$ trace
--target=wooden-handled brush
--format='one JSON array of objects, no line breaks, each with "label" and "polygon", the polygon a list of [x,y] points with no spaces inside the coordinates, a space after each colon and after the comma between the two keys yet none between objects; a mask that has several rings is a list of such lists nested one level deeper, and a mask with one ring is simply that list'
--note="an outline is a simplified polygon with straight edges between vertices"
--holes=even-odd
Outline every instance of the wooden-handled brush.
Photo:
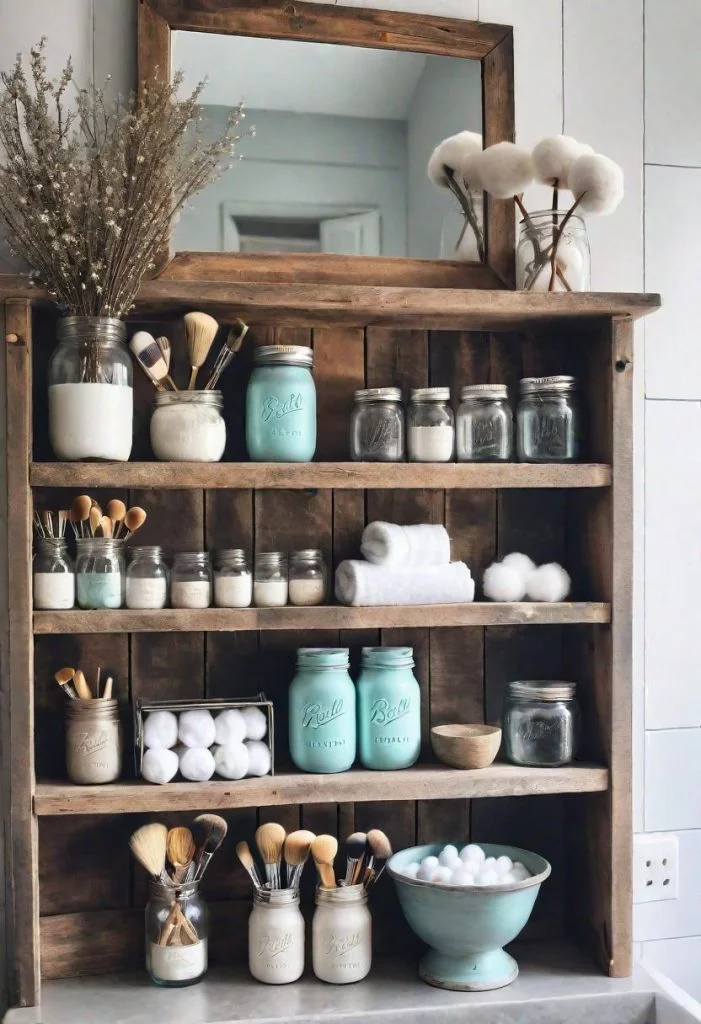
[{"label": "wooden-handled brush", "polygon": [[179,826],[169,830],[167,836],[167,858],[172,868],[171,878],[176,886],[183,883],[190,865],[195,857],[197,848],[191,831],[188,827]]},{"label": "wooden-handled brush", "polygon": [[77,699],[77,694],[72,683],[75,676],[75,669],[66,666],[55,673],[54,678],[67,696],[71,699]]},{"label": "wooden-handled brush", "polygon": [[256,865],[248,844],[246,841],[240,841],[236,846],[236,854],[240,862],[249,875],[256,891],[260,892],[263,887]]},{"label": "wooden-handled brush", "polygon": [[206,360],[218,329],[218,323],[214,318],[207,314],[199,312],[192,312],[184,315],[184,320],[186,336],[186,343],[191,370],[188,386],[188,390],[194,390],[198,372]]},{"label": "wooden-handled brush", "polygon": [[316,866],[322,888],[336,888],[336,880],[333,866],[338,850],[338,843],[335,837],[327,835],[320,835],[312,842],[311,853]]},{"label": "wooden-handled brush", "polygon": [[255,841],[264,864],[267,882],[271,888],[281,888],[280,866],[286,835],[286,831],[280,824],[271,822],[259,826],[255,834]]},{"label": "wooden-handled brush", "polygon": [[299,887],[300,878],[311,849],[312,844],[316,838],[315,834],[307,830],[298,830],[287,835],[285,840],[283,853],[286,866],[286,879],[287,887],[295,889]]}]

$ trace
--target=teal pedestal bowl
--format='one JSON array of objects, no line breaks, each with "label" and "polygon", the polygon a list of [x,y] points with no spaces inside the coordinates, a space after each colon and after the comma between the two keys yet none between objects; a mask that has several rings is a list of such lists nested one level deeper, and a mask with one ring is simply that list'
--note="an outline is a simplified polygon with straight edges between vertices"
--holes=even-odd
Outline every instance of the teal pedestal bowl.
[{"label": "teal pedestal bowl", "polygon": [[462,991],[481,991],[501,988],[513,982],[518,974],[518,963],[502,948],[517,937],[528,921],[541,885],[550,875],[551,865],[539,855],[511,846],[480,843],[487,856],[508,856],[515,861],[521,861],[532,874],[527,880],[505,886],[463,887],[422,881],[404,876],[401,869],[430,855],[438,855],[443,847],[440,843],[406,849],[393,855],[386,867],[396,886],[401,907],[411,928],[430,948],[419,964],[419,974],[428,984],[447,989]]}]

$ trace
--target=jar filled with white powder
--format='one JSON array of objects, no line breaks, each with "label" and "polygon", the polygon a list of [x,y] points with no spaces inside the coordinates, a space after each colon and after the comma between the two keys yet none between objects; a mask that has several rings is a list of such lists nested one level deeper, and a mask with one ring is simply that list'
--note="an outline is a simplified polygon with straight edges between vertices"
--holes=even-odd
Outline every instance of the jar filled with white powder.
[{"label": "jar filled with white powder", "polygon": [[450,389],[446,387],[412,389],[407,418],[407,445],[409,462],[448,462],[453,459],[455,447],[455,418],[450,403]]},{"label": "jar filled with white powder", "polygon": [[324,603],[326,596],[326,573],[321,550],[316,549],[303,549],[291,553],[289,567],[289,603],[298,606],[312,606]]},{"label": "jar filled with white powder", "polygon": [[244,608],[251,605],[253,589],[253,577],[247,560],[246,553],[243,549],[225,549],[218,552],[214,577],[214,602],[217,607],[226,608]]},{"label": "jar filled with white powder", "polygon": [[255,559],[255,567],[253,589],[253,602],[256,607],[277,607],[286,606],[288,599],[288,570],[287,557],[284,552],[257,552]]},{"label": "jar filled with white powder", "polygon": [[166,607],[168,595],[168,570],[162,556],[162,548],[158,546],[141,546],[133,548],[126,576],[126,607],[132,609],[161,609]]},{"label": "jar filled with white powder", "polygon": [[33,563],[33,598],[34,608],[38,610],[60,610],[73,608],[75,600],[75,574],[73,564],[67,552],[67,544],[64,538],[36,538],[36,551]]},{"label": "jar filled with white powder", "polygon": [[226,441],[226,426],[222,413],[223,399],[220,391],[164,391],[156,394],[150,427],[151,443],[155,457],[162,461],[217,462],[223,457]]},{"label": "jar filled with white powder", "polygon": [[171,604],[173,608],[190,609],[203,609],[210,607],[212,594],[212,577],[210,559],[208,552],[182,552],[175,555],[171,583]]}]

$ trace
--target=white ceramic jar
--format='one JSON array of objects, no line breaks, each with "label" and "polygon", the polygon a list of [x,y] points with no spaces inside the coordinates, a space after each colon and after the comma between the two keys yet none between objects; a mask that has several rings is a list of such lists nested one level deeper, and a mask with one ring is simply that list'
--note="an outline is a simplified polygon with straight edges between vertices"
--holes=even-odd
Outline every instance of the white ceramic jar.
[{"label": "white ceramic jar", "polygon": [[331,984],[347,984],[362,980],[370,971],[372,959],[372,932],[371,917],[367,904],[367,894],[363,884],[329,889],[318,888],[316,894],[316,908],[313,921],[313,970],[317,978]]},{"label": "white ceramic jar", "polygon": [[255,979],[267,984],[286,984],[296,981],[304,972],[305,944],[305,923],[299,907],[299,892],[294,889],[262,890],[254,894],[253,906],[249,921],[249,971]]},{"label": "white ceramic jar", "polygon": [[216,462],[222,459],[226,443],[226,425],[222,415],[223,401],[220,391],[166,391],[157,393],[150,424],[151,444],[155,457],[162,461]]}]

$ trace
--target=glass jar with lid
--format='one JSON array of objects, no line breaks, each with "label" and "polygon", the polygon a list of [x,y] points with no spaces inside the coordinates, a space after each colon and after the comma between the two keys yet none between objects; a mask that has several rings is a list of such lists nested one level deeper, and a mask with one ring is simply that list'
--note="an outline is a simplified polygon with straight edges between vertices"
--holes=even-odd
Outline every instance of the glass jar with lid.
[{"label": "glass jar with lid", "polygon": [[171,581],[171,604],[173,608],[190,609],[203,609],[210,607],[212,592],[212,578],[210,558],[208,552],[182,552],[175,555]]},{"label": "glass jar with lid", "polygon": [[322,604],[326,598],[327,578],[322,553],[319,549],[304,549],[290,553],[288,594],[290,604],[298,606],[310,606]]},{"label": "glass jar with lid", "polygon": [[446,387],[412,389],[407,417],[407,445],[409,462],[448,462],[453,459],[455,447],[455,423],[454,414],[450,404],[450,389]]},{"label": "glass jar with lid", "polygon": [[307,462],[312,460],[316,447],[316,391],[312,374],[313,354],[311,347],[289,345],[264,345],[256,348],[253,357],[254,367],[248,384],[246,400],[246,442],[249,458],[253,461],[288,462]]},{"label": "glass jar with lid", "polygon": [[368,975],[372,962],[372,920],[367,904],[367,891],[363,884],[326,889],[319,887],[316,891],[316,906],[312,926],[313,971],[317,978],[331,984],[347,984],[359,981]]},{"label": "glass jar with lid", "polygon": [[556,767],[568,764],[576,757],[579,736],[580,716],[576,693],[576,684],[570,682],[533,680],[510,682],[506,689],[503,727],[506,758],[516,765],[536,767]]},{"label": "glass jar with lid", "polygon": [[245,549],[221,549],[217,556],[214,577],[214,602],[217,607],[226,608],[244,608],[251,606],[253,589],[252,576]]},{"label": "glass jar with lid", "polygon": [[33,605],[36,610],[62,610],[74,608],[75,600],[75,573],[73,563],[68,553],[66,539],[57,537],[37,537],[33,564]]},{"label": "glass jar with lid", "polygon": [[213,462],[220,461],[224,453],[226,442],[226,425],[222,414],[223,400],[221,392],[213,390],[165,392],[156,393],[150,425],[151,446],[156,459],[162,461]]},{"label": "glass jar with lid", "polygon": [[120,777],[122,768],[122,733],[117,699],[71,699],[65,704],[66,726],[66,766],[68,778],[77,785],[96,785],[114,782]]},{"label": "glass jar with lid", "polygon": [[508,461],[512,458],[513,446],[513,416],[508,400],[508,388],[503,384],[477,384],[463,387],[461,393],[461,402],[457,415],[456,441],[458,461]]},{"label": "glass jar with lid", "polygon": [[257,980],[267,984],[286,984],[296,981],[304,972],[305,952],[305,922],[299,907],[299,891],[295,889],[264,889],[254,892],[253,906],[248,925],[248,952],[250,973]]},{"label": "glass jar with lid", "polygon": [[124,601],[125,577],[124,541],[112,538],[94,538],[77,539],[76,580],[76,593],[78,606],[82,609],[117,609],[122,607]]},{"label": "glass jar with lid", "polygon": [[421,746],[421,697],[419,684],[413,672],[414,664],[412,647],[367,647],[362,650],[361,670],[357,681],[358,751],[362,767],[378,770],[394,770],[407,768],[417,762]]},{"label": "glass jar with lid", "polygon": [[149,900],[145,912],[146,948],[146,967],[151,980],[157,985],[165,987],[183,987],[194,984],[206,975],[208,964],[208,933],[209,921],[208,908],[199,891],[199,882],[189,882],[176,886],[163,884],[156,880],[151,880],[149,888]]},{"label": "glass jar with lid", "polygon": [[166,607],[168,596],[168,570],[163,558],[161,546],[140,546],[132,549],[131,558],[126,575],[126,607],[132,609],[162,609]]},{"label": "glass jar with lid", "polygon": [[403,461],[405,457],[405,421],[401,390],[394,387],[355,390],[354,405],[351,413],[350,430],[350,452],[352,461],[391,462]]},{"label": "glass jar with lid", "polygon": [[289,710],[288,721],[290,754],[295,765],[302,771],[325,774],[347,771],[352,766],[356,753],[356,692],[349,673],[349,650],[345,648],[300,648],[297,653],[297,670],[289,689]]},{"label": "glass jar with lid", "polygon": [[288,561],[285,552],[274,551],[272,552],[257,552],[255,558],[255,564],[253,588],[253,604],[258,607],[280,607],[287,604],[289,592],[288,575]]},{"label": "glass jar with lid", "polygon": [[517,453],[519,461],[530,462],[556,462],[575,461],[579,455],[580,419],[576,380],[573,376],[560,375],[540,378],[523,378],[520,383],[521,397],[517,411]]}]

